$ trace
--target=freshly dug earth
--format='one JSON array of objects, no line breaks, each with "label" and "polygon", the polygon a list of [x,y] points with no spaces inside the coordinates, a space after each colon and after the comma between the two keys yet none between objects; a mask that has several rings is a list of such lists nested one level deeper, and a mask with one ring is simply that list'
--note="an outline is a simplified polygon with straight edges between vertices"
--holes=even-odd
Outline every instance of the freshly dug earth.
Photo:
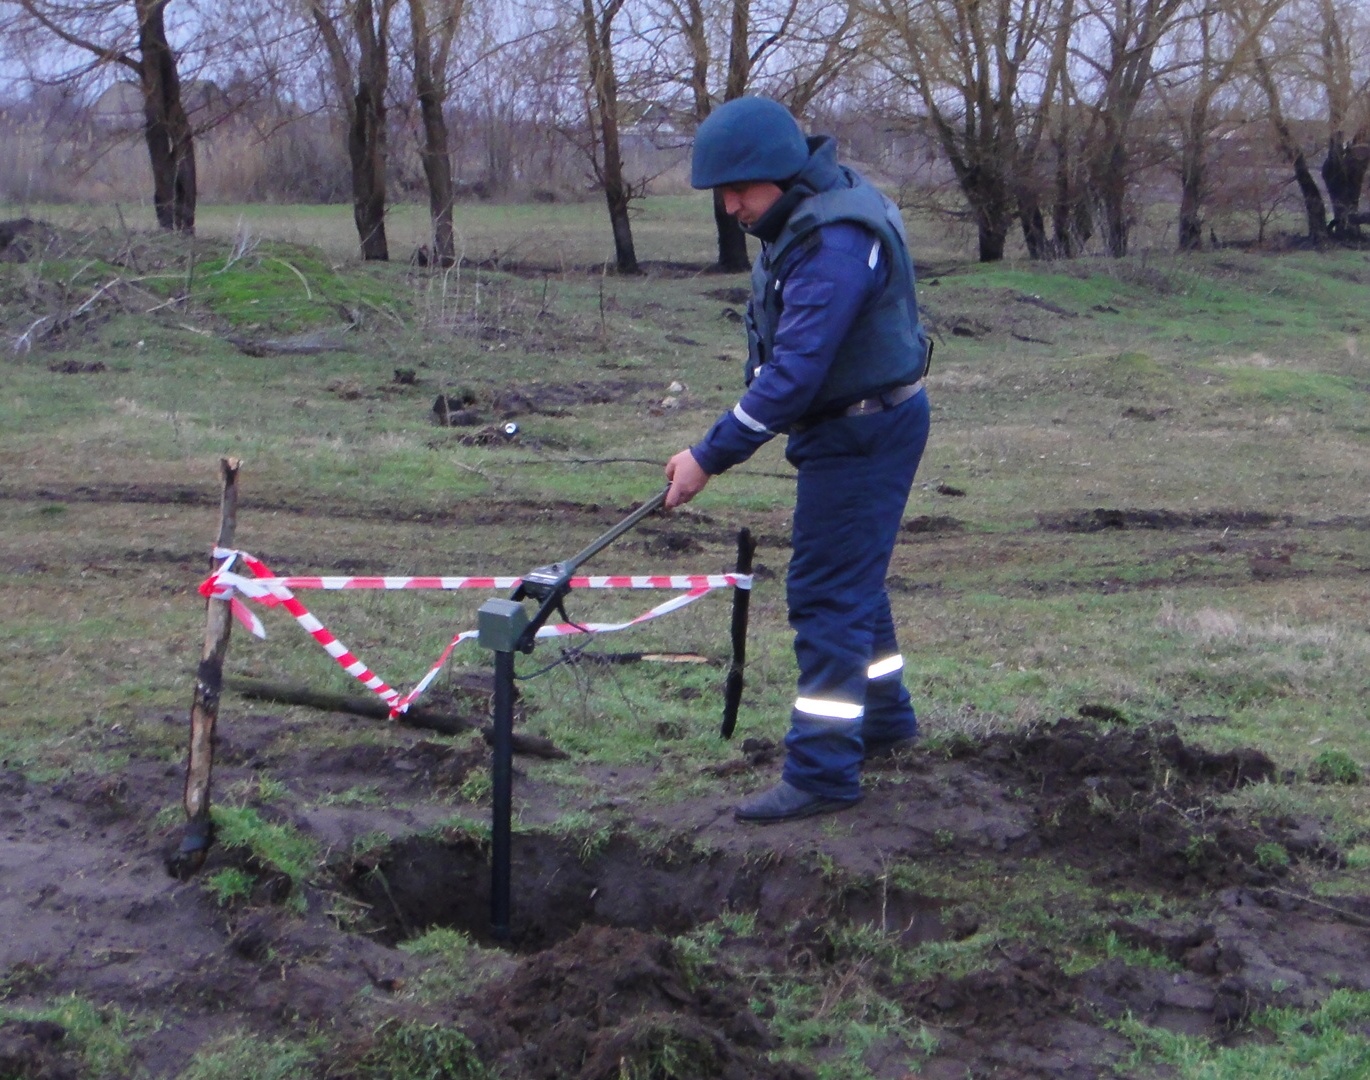
[{"label": "freshly dug earth", "polygon": [[[0,926],[0,985],[7,1010],[23,1010],[68,994],[150,1020],[135,1043],[129,1074],[175,1077],[214,1036],[246,1029],[262,1039],[323,1029],[339,1049],[319,1074],[358,1077],[375,1033],[400,1020],[459,1028],[482,1063],[510,1077],[616,1080],[620,1075],[745,1078],[806,1078],[842,1046],[815,1046],[810,1062],[776,1062],[772,988],[788,974],[816,979],[872,965],[851,955],[836,928],[866,926],[907,951],[927,942],[974,940],[993,908],[895,881],[885,870],[895,862],[928,868],[928,883],[988,864],[1006,885],[1044,864],[1069,867],[1093,886],[1094,919],[1121,945],[1111,958],[1083,971],[1047,943],[1005,939],[975,970],[909,976],[893,966],[868,972],[885,996],[935,1037],[935,1050],[886,1039],[866,1052],[864,1064],[875,1077],[1089,1077],[1119,1075],[1132,1046],[1109,1023],[1125,1014],[1177,1032],[1240,1039],[1253,1010],[1272,1005],[1314,1007],[1335,987],[1370,990],[1370,897],[1322,901],[1306,889],[1306,874],[1340,861],[1313,821],[1240,818],[1215,800],[1244,784],[1281,781],[1276,765],[1258,751],[1206,752],[1165,725],[1139,728],[1076,719],[912,753],[868,767],[865,802],[839,817],[744,829],[718,800],[631,807],[614,836],[578,837],[531,831],[515,835],[513,943],[488,953],[478,981],[436,999],[408,996],[434,962],[398,946],[432,927],[454,927],[489,945],[489,854],[483,839],[438,826],[452,814],[451,794],[489,762],[483,745],[448,746],[396,728],[380,746],[369,729],[351,746],[301,750],[298,730],[272,716],[224,713],[216,782],[222,790],[265,769],[288,793],[256,806],[263,819],[294,825],[329,851],[328,872],[299,888],[242,850],[216,846],[199,878],[236,866],[257,882],[252,896],[223,906],[200,884],[169,879],[162,858],[180,834],[155,812],[180,800],[180,766],[137,758],[114,780],[73,778],[51,786],[0,773]],[[28,1021],[0,1024],[0,1076],[53,1078],[86,1075],[61,1024]],[[777,750],[754,742],[723,773],[740,791],[770,778]],[[706,961],[682,953],[681,933],[716,924],[722,947]],[[536,776],[516,780],[524,821],[550,819]],[[364,784],[374,797],[360,802],[323,798]],[[742,931],[721,913],[755,914]]]}]

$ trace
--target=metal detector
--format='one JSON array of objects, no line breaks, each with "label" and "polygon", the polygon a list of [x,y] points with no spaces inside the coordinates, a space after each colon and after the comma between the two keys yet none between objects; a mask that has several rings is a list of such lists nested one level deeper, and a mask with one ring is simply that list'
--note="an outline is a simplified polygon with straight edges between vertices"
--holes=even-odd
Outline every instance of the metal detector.
[{"label": "metal detector", "polygon": [[[535,569],[523,577],[509,599],[491,599],[478,610],[478,643],[495,653],[495,687],[493,711],[491,925],[496,940],[508,940],[510,931],[511,829],[512,793],[512,734],[514,703],[514,652],[532,653],[538,631],[556,611],[569,623],[563,602],[570,589],[570,581],[577,568],[664,504],[668,486],[571,558]],[[520,601],[533,598],[540,603],[531,618]]]},{"label": "metal detector", "polygon": [[[491,927],[496,940],[508,940],[510,933],[512,770],[512,736],[514,705],[514,653],[532,653],[537,634],[555,611],[571,624],[563,605],[576,569],[664,504],[669,486],[569,559],[537,568],[523,577],[509,599],[487,600],[478,611],[478,643],[495,654],[493,719]],[[726,690],[723,737],[731,736],[741,695],[747,614],[746,590],[735,590],[732,629],[733,657]],[[739,539],[739,573],[750,573],[752,541],[745,529]],[[531,617],[520,602],[528,598],[539,602]]]}]

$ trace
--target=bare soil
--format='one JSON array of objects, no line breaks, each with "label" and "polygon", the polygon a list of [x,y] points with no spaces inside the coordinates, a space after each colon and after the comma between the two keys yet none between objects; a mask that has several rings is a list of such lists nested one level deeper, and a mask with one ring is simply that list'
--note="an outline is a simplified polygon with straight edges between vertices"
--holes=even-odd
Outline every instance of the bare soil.
[{"label": "bare soil", "polygon": [[[868,769],[866,800],[842,816],[755,829],[732,821],[731,797],[672,806],[624,805],[621,829],[596,843],[532,831],[515,836],[513,940],[477,992],[420,1008],[397,993],[428,964],[396,946],[433,926],[457,927],[489,946],[489,850],[478,837],[434,827],[452,812],[447,796],[489,761],[483,745],[453,747],[395,727],[381,744],[360,720],[357,744],[302,750],[294,726],[271,714],[224,711],[215,780],[222,786],[266,768],[292,795],[259,811],[315,837],[330,853],[327,873],[304,888],[305,915],[285,908],[291,882],[218,845],[200,876],[233,864],[256,875],[253,899],[223,908],[199,884],[169,878],[162,861],[179,828],[158,826],[151,809],[176,803],[182,783],[180,766],[136,758],[117,779],[75,777],[50,786],[0,773],[0,971],[13,1006],[70,993],[167,1020],[137,1043],[138,1066],[152,1076],[175,1076],[207,1038],[243,1027],[265,1037],[315,1025],[332,1031],[343,1050],[330,1075],[348,1076],[348,1059],[386,1017],[419,1015],[462,1027],[484,1060],[509,1076],[611,1080],[627,1056],[667,1044],[690,1047],[699,1077],[801,1078],[809,1068],[770,1062],[769,1006],[755,1010],[755,973],[833,968],[846,962],[830,930],[849,923],[874,927],[904,944],[969,938],[989,910],[897,887],[880,875],[892,859],[926,861],[940,869],[992,863],[1007,884],[1038,860],[1067,863],[1101,887],[1098,897],[1133,896],[1105,913],[1119,941],[1166,964],[1118,957],[1086,971],[1066,971],[1052,949],[1029,941],[1001,950],[988,969],[889,985],[884,990],[937,1034],[937,1051],[912,1073],[907,1053],[873,1050],[866,1063],[877,1077],[1091,1077],[1110,1074],[1131,1048],[1108,1024],[1125,1013],[1178,1031],[1236,1038],[1253,1010],[1274,1004],[1313,1006],[1336,986],[1370,990],[1370,897],[1328,904],[1308,893],[1304,873],[1340,861],[1315,822],[1287,818],[1247,821],[1216,804],[1218,796],[1255,781],[1280,781],[1278,767],[1259,751],[1206,752],[1164,725],[1138,728],[1074,718],[1020,732],[911,753]],[[12,1023],[0,1029],[0,1070],[8,1077],[80,1076],[58,1027]],[[721,963],[688,968],[673,938],[728,911],[756,913],[754,935],[727,939]],[[720,773],[741,792],[774,772],[777,749],[749,741]],[[553,817],[549,794],[521,760],[515,785],[522,821]],[[331,805],[320,797],[364,785],[377,795],[363,805]],[[358,851],[356,840],[382,834],[393,839]]]}]

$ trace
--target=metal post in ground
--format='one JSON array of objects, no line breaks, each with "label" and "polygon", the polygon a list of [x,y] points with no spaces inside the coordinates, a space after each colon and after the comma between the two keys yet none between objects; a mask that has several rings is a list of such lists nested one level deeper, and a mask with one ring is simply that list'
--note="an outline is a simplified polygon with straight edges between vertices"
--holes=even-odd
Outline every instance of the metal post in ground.
[{"label": "metal post in ground", "polygon": [[478,613],[478,642],[495,653],[495,687],[493,715],[492,793],[491,931],[496,940],[509,941],[511,920],[512,778],[512,734],[514,703],[514,653],[521,636],[528,625],[528,617],[521,604],[511,600],[493,599],[483,604]]},{"label": "metal post in ground", "polygon": [[[659,493],[570,559],[534,570],[522,578],[511,599],[489,599],[478,611],[478,642],[495,653],[495,693],[493,722],[491,927],[496,940],[510,939],[512,772],[512,732],[514,697],[514,652],[532,653],[537,632],[555,611],[561,610],[573,575],[578,567],[663,504],[669,487]],[[531,619],[519,602],[527,597],[540,602]]]}]

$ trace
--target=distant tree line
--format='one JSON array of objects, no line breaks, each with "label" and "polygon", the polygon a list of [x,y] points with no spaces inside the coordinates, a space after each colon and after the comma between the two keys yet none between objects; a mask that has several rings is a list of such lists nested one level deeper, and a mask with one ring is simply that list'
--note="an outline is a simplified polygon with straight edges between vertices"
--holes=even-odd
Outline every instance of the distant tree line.
[{"label": "distant tree line", "polygon": [[[0,0],[0,70],[12,71],[0,141],[41,130],[47,147],[41,168],[75,170],[99,157],[109,136],[133,119],[146,150],[157,222],[166,229],[193,233],[199,187],[197,147],[229,147],[242,173],[241,197],[351,201],[362,257],[387,260],[386,206],[397,195],[426,197],[433,225],[429,254],[438,264],[456,261],[452,207],[472,194],[554,198],[571,187],[592,188],[605,200],[619,272],[638,270],[629,210],[687,147],[693,131],[717,104],[753,92],[784,100],[812,129],[838,132],[845,151],[909,199],[935,206],[973,228],[982,261],[1001,260],[1015,235],[1032,259],[1067,258],[1091,249],[1125,256],[1143,211],[1167,196],[1182,251],[1215,243],[1214,214],[1240,204],[1264,227],[1291,196],[1312,244],[1361,243],[1370,216],[1360,208],[1370,164],[1370,5],[1363,0],[240,0],[229,7],[206,0]],[[747,265],[745,237],[716,205],[718,266],[735,270]],[[0,152],[0,183],[14,192],[25,180]]]}]

